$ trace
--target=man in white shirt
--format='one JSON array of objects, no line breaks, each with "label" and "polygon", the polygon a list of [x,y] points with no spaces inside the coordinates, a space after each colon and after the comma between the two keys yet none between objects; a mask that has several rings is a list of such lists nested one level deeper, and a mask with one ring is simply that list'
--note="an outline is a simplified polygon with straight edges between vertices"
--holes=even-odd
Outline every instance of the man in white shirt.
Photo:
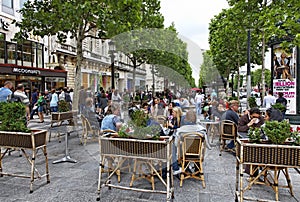
[{"label": "man in white shirt", "polygon": [[275,105],[276,99],[273,95],[273,91],[271,90],[269,90],[268,93],[268,95],[264,97],[263,103],[263,107],[268,108],[266,109],[270,108],[271,108],[271,107],[274,103]]},{"label": "man in white shirt", "polygon": [[203,97],[204,98],[202,94],[201,95],[201,91],[197,91],[197,93],[195,97],[195,103],[196,107],[195,105],[196,109],[197,115],[200,115],[201,113],[201,105],[203,101]]},{"label": "man in white shirt", "polygon": [[19,98],[19,99],[25,106],[27,120],[30,120],[30,113],[29,106],[30,102],[27,96],[24,91],[24,87],[23,84],[18,84],[15,93],[14,91],[14,96],[15,98]]}]

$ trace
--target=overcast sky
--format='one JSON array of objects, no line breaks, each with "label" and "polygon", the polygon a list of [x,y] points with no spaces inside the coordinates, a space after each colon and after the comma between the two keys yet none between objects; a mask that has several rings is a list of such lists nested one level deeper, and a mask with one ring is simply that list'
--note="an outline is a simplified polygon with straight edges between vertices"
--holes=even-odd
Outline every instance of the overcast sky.
[{"label": "overcast sky", "polygon": [[210,19],[222,11],[223,8],[229,8],[228,4],[226,0],[212,0],[208,1],[202,0],[161,0],[161,12],[165,19],[165,27],[169,26],[173,21],[175,24],[175,26],[180,35],[182,35],[186,38],[193,41],[202,49],[209,49],[208,37],[209,33],[208,29],[210,21]]},{"label": "overcast sky", "polygon": [[198,83],[200,67],[202,63],[202,54],[201,49],[209,50],[209,45],[208,41],[209,31],[208,29],[210,21],[214,16],[218,14],[224,9],[229,8],[228,4],[226,0],[212,0],[208,1],[202,0],[161,0],[161,12],[164,17],[165,21],[164,23],[166,27],[170,26],[173,21],[180,38],[187,43],[187,48],[189,55],[189,62],[193,71],[192,76],[195,78],[196,84]]}]

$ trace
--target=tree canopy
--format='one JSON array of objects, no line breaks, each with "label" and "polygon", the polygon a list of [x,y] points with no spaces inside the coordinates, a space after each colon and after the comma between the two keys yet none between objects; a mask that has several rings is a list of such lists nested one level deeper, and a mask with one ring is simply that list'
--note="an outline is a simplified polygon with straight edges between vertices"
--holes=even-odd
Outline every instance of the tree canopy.
[{"label": "tree canopy", "polygon": [[[265,67],[264,60],[268,45],[276,41],[283,41],[282,45],[285,47],[300,45],[299,41],[300,35],[300,14],[299,10],[300,2],[295,0],[284,0],[280,1],[270,0],[228,0],[228,2],[231,7],[229,9],[225,9],[219,14],[212,19],[209,28],[209,39],[211,54],[213,61],[221,75],[228,78],[230,72],[239,70],[239,68],[245,64],[247,60],[247,30],[251,31],[251,55],[250,60],[252,64],[262,65],[261,83],[265,84]],[[263,86],[263,93],[264,91],[264,85]]]},{"label": "tree canopy", "polygon": [[25,3],[23,8],[19,11],[22,15],[22,21],[14,23],[21,29],[16,35],[16,39],[26,39],[29,32],[42,37],[56,35],[60,43],[66,41],[68,37],[76,40],[76,62],[74,95],[73,106],[75,111],[78,107],[78,94],[81,83],[81,67],[83,59],[83,40],[87,38],[94,38],[103,39],[110,38],[118,34],[135,29],[153,27],[162,28],[163,18],[159,12],[160,4],[160,0],[129,0],[125,1],[93,0],[51,0],[47,1],[41,0],[33,0]]}]

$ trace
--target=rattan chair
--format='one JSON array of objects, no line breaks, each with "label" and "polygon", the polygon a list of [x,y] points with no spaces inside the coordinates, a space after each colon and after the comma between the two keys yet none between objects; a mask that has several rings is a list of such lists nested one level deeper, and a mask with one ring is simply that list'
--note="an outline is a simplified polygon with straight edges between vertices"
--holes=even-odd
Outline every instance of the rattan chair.
[{"label": "rattan chair", "polygon": [[232,121],[228,120],[224,120],[222,121],[221,122],[220,140],[220,157],[222,154],[222,152],[225,148],[227,139],[229,141],[233,140],[235,144],[237,136],[237,125]]},{"label": "rattan chair", "polygon": [[[203,188],[205,188],[205,183],[203,167],[202,162],[204,161],[205,145],[205,136],[202,134],[198,132],[189,132],[191,133],[187,133],[182,136],[182,153],[181,162],[182,172],[180,176],[180,187],[182,187],[183,181],[184,180],[190,178],[201,180]],[[195,171],[193,172],[188,170],[191,163],[193,163],[195,167]]]},{"label": "rattan chair", "polygon": [[82,133],[81,138],[80,140],[82,145],[86,145],[86,143],[88,139],[88,135],[91,134],[92,134],[92,139],[96,140],[96,137],[99,135],[100,129],[96,127],[91,125],[90,121],[83,115],[81,113],[82,129]]}]

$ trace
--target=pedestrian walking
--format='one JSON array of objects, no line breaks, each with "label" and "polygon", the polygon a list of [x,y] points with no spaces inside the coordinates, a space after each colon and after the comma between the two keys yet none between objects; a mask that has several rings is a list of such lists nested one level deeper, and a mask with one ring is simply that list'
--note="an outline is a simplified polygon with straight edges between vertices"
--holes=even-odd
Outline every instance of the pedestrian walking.
[{"label": "pedestrian walking", "polygon": [[58,94],[57,94],[55,89],[52,89],[51,92],[52,96],[51,97],[50,104],[50,108],[51,112],[58,112],[58,103],[59,99],[58,98]]},{"label": "pedestrian walking", "polygon": [[13,85],[11,81],[7,81],[3,84],[5,85],[1,88],[0,89],[0,102],[7,102],[10,98],[11,94],[12,96],[12,92],[11,90],[13,86]]},{"label": "pedestrian walking", "polygon": [[271,90],[269,90],[268,93],[268,95],[264,97],[263,103],[263,107],[268,108],[266,109],[270,108],[271,108],[271,107],[274,103],[275,105],[276,99],[273,95],[273,91]]},{"label": "pedestrian walking", "polygon": [[201,115],[202,109],[201,111],[201,107],[203,100],[203,95],[202,95],[200,90],[198,91],[197,92],[195,98],[195,102],[196,106],[195,104],[197,114],[198,116]]},{"label": "pedestrian walking", "polygon": [[35,104],[37,103],[39,91],[36,87],[35,89],[34,87],[31,99],[31,103],[32,109],[30,115],[30,119],[34,119],[34,117],[33,117],[36,112],[37,114],[37,107],[34,108]]}]

